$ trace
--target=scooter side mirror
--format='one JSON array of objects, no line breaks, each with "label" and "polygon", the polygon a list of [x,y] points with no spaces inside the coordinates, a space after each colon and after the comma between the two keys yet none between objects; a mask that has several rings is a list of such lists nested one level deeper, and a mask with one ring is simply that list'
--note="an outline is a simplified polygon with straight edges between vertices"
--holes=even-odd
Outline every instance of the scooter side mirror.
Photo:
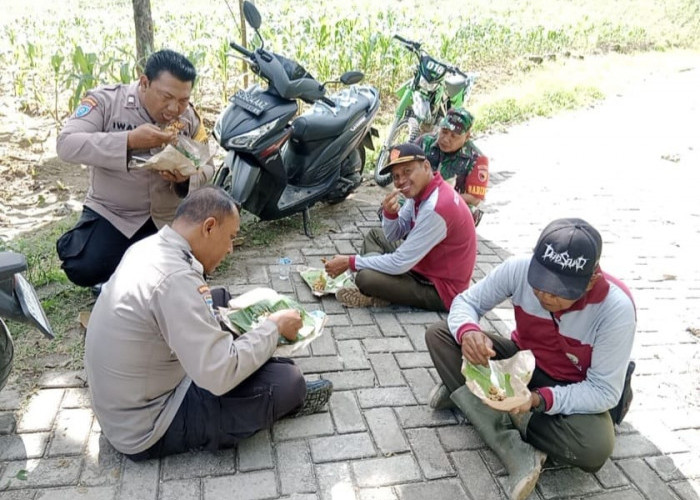
[{"label": "scooter side mirror", "polygon": [[364,76],[363,72],[355,71],[349,71],[345,73],[340,77],[340,82],[346,85],[350,85],[358,83],[363,80]]},{"label": "scooter side mirror", "polygon": [[246,0],[243,5],[244,16],[249,25],[256,30],[260,29],[261,23],[261,16],[254,4]]}]

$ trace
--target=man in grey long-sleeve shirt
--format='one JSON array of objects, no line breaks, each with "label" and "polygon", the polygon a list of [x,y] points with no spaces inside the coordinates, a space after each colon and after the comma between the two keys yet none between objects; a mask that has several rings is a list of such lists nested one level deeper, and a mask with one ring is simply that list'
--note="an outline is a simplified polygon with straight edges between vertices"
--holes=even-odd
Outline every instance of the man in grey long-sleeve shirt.
[{"label": "man in grey long-sleeve shirt", "polygon": [[[535,486],[545,454],[593,473],[601,468],[612,452],[614,445],[613,421],[609,412],[630,393],[624,390],[636,324],[635,306],[628,289],[618,280],[601,270],[599,264],[603,241],[598,231],[582,219],[558,219],[549,224],[540,235],[533,256],[510,257],[478,283],[455,298],[447,321],[432,325],[426,332],[426,344],[443,384],[431,393],[430,404],[434,409],[456,404],[503,462],[511,475],[511,498],[526,498]],[[463,357],[474,365],[488,365],[488,360],[510,358],[521,350],[531,350],[537,364],[529,384],[530,392],[526,402],[506,413],[491,409],[470,393],[461,370]],[[478,321],[487,313],[509,298],[513,303],[516,327],[510,339],[482,331]]]},{"label": "man in grey long-sleeve shirt", "polygon": [[207,134],[189,99],[196,76],[195,67],[182,55],[169,50],[161,50],[151,55],[139,80],[131,84],[106,86],[89,91],[61,131],[57,140],[57,154],[62,161],[88,165],[90,183],[81,217],[76,226],[58,239],[57,250],[64,270],[71,281],[81,286],[92,286],[106,281],[114,270],[129,245],[155,232],[164,225],[171,222],[181,198],[207,181],[213,174],[213,165],[205,164],[192,176],[186,177],[176,172],[155,172],[150,170],[129,168],[131,156],[148,157],[168,143],[176,142],[179,135],[201,142],[207,141]]},{"label": "man in grey long-sleeve shirt", "polygon": [[136,243],[129,249],[97,300],[87,328],[85,362],[93,407],[104,434],[114,447],[136,461],[200,448],[215,449],[230,447],[296,409],[303,414],[317,410],[328,400],[333,386],[327,381],[305,382],[300,370],[289,359],[271,358],[281,336],[294,341],[302,322],[297,310],[285,310],[274,313],[258,327],[234,340],[231,334],[221,329],[215,306],[224,306],[230,296],[222,289],[210,290],[204,279],[232,248],[232,241],[239,229],[239,218],[233,201],[219,188],[207,186],[189,195],[179,207],[172,227],[166,226],[156,234]]}]

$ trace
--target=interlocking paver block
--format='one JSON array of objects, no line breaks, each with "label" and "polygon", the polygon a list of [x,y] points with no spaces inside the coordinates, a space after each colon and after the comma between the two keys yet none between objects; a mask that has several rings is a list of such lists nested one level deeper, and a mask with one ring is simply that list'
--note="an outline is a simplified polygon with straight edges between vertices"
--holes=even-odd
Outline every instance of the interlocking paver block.
[{"label": "interlocking paver block", "polygon": [[393,411],[389,408],[378,408],[376,409],[366,410],[364,414],[373,437],[380,452],[386,455],[406,451],[410,449],[402,430],[398,423]]},{"label": "interlocking paver block", "polygon": [[65,392],[64,397],[61,404],[61,408],[90,408],[91,402],[88,388],[68,388]]},{"label": "interlocking paver block", "polygon": [[415,351],[427,351],[427,346],[425,342],[425,334],[426,328],[420,325],[405,325],[406,334],[410,340],[414,347]]},{"label": "interlocking paver block", "polygon": [[328,372],[331,371],[339,371],[343,369],[343,364],[339,356],[314,356],[307,358],[295,358],[295,363],[297,364],[304,374]]},{"label": "interlocking paver block", "polygon": [[50,431],[64,393],[64,389],[42,389],[30,399],[29,403],[17,425],[17,432],[23,432]]},{"label": "interlocking paver block", "polygon": [[11,434],[14,430],[16,425],[16,421],[14,413],[10,411],[5,412],[0,412],[0,436],[5,435]]},{"label": "interlocking paver block", "polygon": [[343,364],[346,369],[361,369],[370,368],[370,363],[360,341],[356,339],[351,340],[341,341],[337,342],[338,348],[338,352]]},{"label": "interlocking paver block", "polygon": [[414,369],[407,369],[403,371],[403,374],[418,403],[424,405],[428,403],[428,397],[430,392],[435,385],[435,381],[430,375],[428,370],[424,368],[418,368]]},{"label": "interlocking paver block", "polygon": [[316,466],[316,473],[320,487],[320,498],[323,500],[335,500],[339,499],[348,500],[353,500],[357,499],[350,476],[349,464],[345,463],[334,463],[332,464],[321,464]]},{"label": "interlocking paver block", "polygon": [[38,458],[42,457],[50,436],[49,432],[34,433],[12,434],[0,437],[0,461],[21,460],[28,458]]},{"label": "interlocking paver block", "polygon": [[413,450],[413,454],[416,458],[424,476],[428,479],[436,479],[455,475],[455,472],[448,458],[439,441],[435,430],[426,428],[408,429],[406,433]]},{"label": "interlocking paver block", "polygon": [[202,479],[203,500],[218,500],[226,498],[234,498],[237,500],[260,500],[278,497],[277,482],[274,471],[258,471],[218,477]]},{"label": "interlocking paver block", "polygon": [[[336,341],[350,339],[363,339],[373,337],[382,337],[379,328],[375,325],[354,325],[356,326],[342,327],[334,327],[332,333]],[[350,314],[352,321],[352,313],[351,316]]]},{"label": "interlocking paver block", "polygon": [[700,492],[700,480],[685,480],[679,482],[671,483],[671,486],[673,489],[679,496],[683,500],[698,500],[698,492]]},{"label": "interlocking paver block", "polygon": [[360,493],[359,496],[360,500],[397,500],[397,497],[392,488],[388,487],[383,487],[379,488],[368,488],[360,489]]},{"label": "interlocking paver block", "polygon": [[398,319],[402,324],[429,325],[438,321],[442,318],[437,313],[415,309],[408,312],[404,313],[398,315]]},{"label": "interlocking paver block", "polygon": [[437,428],[438,435],[445,450],[449,452],[453,451],[472,450],[486,447],[486,445],[472,425],[454,425],[450,426]]},{"label": "interlocking paver block", "polygon": [[157,497],[159,478],[159,465],[158,461],[152,460],[137,463],[127,459],[124,462],[120,487],[120,499],[128,500],[141,500],[156,499]]},{"label": "interlocking paver block", "polygon": [[243,472],[274,467],[273,452],[271,445],[269,430],[261,430],[254,435],[241,441],[238,445],[238,450],[239,470]]},{"label": "interlocking paver block", "polygon": [[0,411],[4,411],[15,410],[19,408],[22,399],[22,395],[17,389],[7,386],[0,391]]},{"label": "interlocking paver block", "polygon": [[455,415],[449,410],[444,410],[436,411],[425,405],[420,405],[416,406],[408,406],[395,409],[401,425],[405,428],[428,427],[453,424],[458,423]]},{"label": "interlocking paver block", "polygon": [[312,352],[314,356],[334,356],[337,354],[336,345],[334,340],[332,336],[328,334],[323,334],[312,342],[310,346]]},{"label": "interlocking paver block", "polygon": [[80,479],[80,483],[87,486],[98,486],[116,484],[120,478],[122,460],[125,460],[124,456],[115,449],[112,446],[102,434],[98,432],[91,432],[88,441],[84,458],[84,463]]},{"label": "interlocking paver block", "polygon": [[334,433],[332,421],[329,412],[319,413],[297,418],[291,418],[283,419],[275,423],[273,429],[273,440],[276,442],[286,440],[330,435]]},{"label": "interlocking paver block", "polygon": [[48,456],[52,456],[78,454],[82,452],[87,441],[88,436],[90,432],[93,415],[92,411],[88,409],[62,409],[58,413],[54,427],[52,440],[48,452]]},{"label": "interlocking paver block", "polygon": [[235,461],[236,453],[235,449],[229,449],[213,452],[192,452],[169,456],[164,458],[162,461],[161,479],[166,480],[187,479],[212,475],[231,474],[235,472]]},{"label": "interlocking paver block", "polygon": [[348,434],[311,439],[309,443],[311,451],[311,455],[315,463],[355,459],[376,456],[376,451],[368,433],[358,433],[356,434]]},{"label": "interlocking paver block", "polygon": [[433,363],[428,352],[396,352],[395,357],[400,367],[404,369],[422,367],[429,368],[433,367]]},{"label": "interlocking paver block", "polygon": [[362,408],[369,408],[387,406],[398,406],[414,404],[416,403],[415,399],[409,388],[405,387],[392,387],[388,388],[382,388],[362,389],[358,390],[358,399]]},{"label": "interlocking paver block", "polygon": [[639,457],[649,455],[656,455],[660,453],[655,444],[651,442],[648,438],[641,434],[627,434],[616,436],[615,446],[611,457],[616,460],[623,458]]},{"label": "interlocking paver block", "polygon": [[595,494],[586,498],[586,500],[644,500],[645,497],[637,491],[633,489],[623,489],[625,490],[620,490]]},{"label": "interlocking paver block", "polygon": [[162,482],[160,485],[160,492],[158,500],[183,500],[200,499],[200,489],[201,491],[200,479],[191,479],[187,480],[179,480]]},{"label": "interlocking paver block", "polygon": [[355,308],[353,309],[345,309],[350,318],[352,325],[357,326],[375,325],[375,320],[372,313],[375,309]]},{"label": "interlocking paver block", "polygon": [[542,473],[538,482],[539,487],[544,497],[548,499],[555,498],[567,495],[576,495],[581,496],[597,492],[601,489],[593,474],[585,472],[577,468],[566,468],[557,470],[546,470]]},{"label": "interlocking paver block", "polygon": [[683,453],[681,454],[673,454],[664,456],[648,457],[645,460],[665,482],[676,481],[686,478],[700,478],[700,456],[693,453]]},{"label": "interlocking paver block", "polygon": [[337,431],[342,434],[351,432],[364,431],[366,427],[359,407],[356,400],[354,392],[350,391],[333,392],[333,394],[329,402],[330,409]]},{"label": "interlocking paver block", "polygon": [[380,386],[400,386],[405,385],[405,381],[403,377],[402,372],[395,359],[393,354],[385,353],[383,354],[370,354],[369,359],[372,365],[373,370],[377,377],[377,381]]},{"label": "interlocking paver block", "polygon": [[472,498],[479,499],[505,499],[505,495],[502,492],[498,484],[490,473],[480,455],[478,451],[463,451],[450,454],[459,476],[469,492]]},{"label": "interlocking paver block", "polygon": [[78,371],[60,372],[53,371],[43,374],[38,383],[41,388],[58,388],[81,387],[85,387],[86,375],[83,370],[76,370]]},{"label": "interlocking paver block", "polygon": [[112,486],[92,487],[78,486],[80,487],[53,489],[37,492],[34,500],[110,500],[114,499],[117,492],[117,488]]},{"label": "interlocking paver block", "polygon": [[313,466],[306,442],[301,441],[287,442],[276,444],[277,461],[277,468],[280,479],[282,494],[314,492],[316,488],[313,471]]},{"label": "interlocking paver block", "polygon": [[394,314],[389,312],[383,312],[374,314],[374,318],[382,333],[386,337],[390,337],[403,336],[405,333],[400,323]]},{"label": "interlocking paver block", "polygon": [[[39,488],[75,485],[78,479],[82,460],[78,457],[64,457],[52,459],[40,459],[24,460],[8,462],[0,479],[0,485],[9,489]],[[17,475],[22,469],[27,471],[25,480],[18,479]]]},{"label": "interlocking paver block", "polygon": [[363,370],[359,371],[353,371],[333,372],[323,373],[321,378],[332,381],[334,387],[334,391],[352,390],[362,388],[374,387],[375,383],[375,376],[372,370]]},{"label": "interlocking paver block", "polygon": [[621,471],[611,460],[607,460],[601,469],[596,472],[595,475],[604,488],[614,488],[628,485],[629,481]]},{"label": "interlocking paver block", "polygon": [[641,459],[631,459],[627,460],[620,460],[618,463],[621,468],[642,493],[649,498],[656,500],[670,500],[674,498],[672,491],[667,484],[663,482],[645,462]]},{"label": "interlocking paver block", "polygon": [[389,486],[395,484],[411,481],[416,481],[420,479],[420,472],[414,459],[410,454],[406,454],[398,456],[352,462],[351,466],[358,483],[359,487],[374,487]]},{"label": "interlocking paver block", "polygon": [[432,481],[428,483],[419,483],[396,486],[400,500],[415,500],[438,499],[454,499],[465,498],[465,491],[458,480],[442,480],[438,481]]},{"label": "interlocking paver block", "polygon": [[363,343],[368,353],[381,353],[404,352],[414,352],[413,346],[408,338],[404,337],[391,337],[389,338],[376,338],[364,339]]}]

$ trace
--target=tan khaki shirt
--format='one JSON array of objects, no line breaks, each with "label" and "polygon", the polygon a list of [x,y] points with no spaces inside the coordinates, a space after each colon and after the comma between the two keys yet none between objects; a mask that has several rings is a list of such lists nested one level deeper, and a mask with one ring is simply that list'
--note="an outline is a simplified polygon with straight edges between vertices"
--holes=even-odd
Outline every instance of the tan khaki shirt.
[{"label": "tan khaki shirt", "polygon": [[129,248],[112,277],[104,286],[92,312],[87,329],[85,351],[85,363],[93,407],[103,432],[112,445],[122,453],[133,454],[146,450],[158,441],[167,430],[182,402],[191,381],[217,395],[228,392],[261,367],[274,353],[280,335],[275,323],[268,319],[259,327],[234,340],[231,334],[222,331],[213,311],[209,289],[203,277],[203,266],[192,255],[187,240],[166,225],[159,232],[136,243]]},{"label": "tan khaki shirt", "polygon": [[[165,181],[156,172],[149,170],[127,170],[128,153],[144,157],[152,156],[150,151],[127,151],[127,136],[129,131],[145,123],[154,123],[139,100],[138,81],[128,85],[113,85],[91,90],[72,116],[67,121],[57,139],[57,154],[62,161],[87,165],[89,172],[89,188],[84,204],[104,217],[129,239],[151,217],[159,228],[171,222],[180,200],[174,189],[173,183]],[[178,119],[181,134],[206,142],[206,134],[194,109],[191,104]],[[189,189],[193,190],[204,184],[213,176],[214,167],[210,164],[201,167],[198,173],[189,179]]]}]

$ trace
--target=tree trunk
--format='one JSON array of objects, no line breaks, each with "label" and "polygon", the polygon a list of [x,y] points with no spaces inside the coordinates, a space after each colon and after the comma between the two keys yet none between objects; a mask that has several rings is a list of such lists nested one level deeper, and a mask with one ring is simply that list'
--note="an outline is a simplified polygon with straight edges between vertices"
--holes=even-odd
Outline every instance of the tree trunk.
[{"label": "tree trunk", "polygon": [[[241,44],[243,47],[247,47],[247,37],[246,24],[243,7],[244,0],[239,0],[239,12],[240,20],[241,40]],[[241,61],[241,68],[244,74],[243,83],[243,88],[248,88],[248,66],[246,62]]]},{"label": "tree trunk", "polygon": [[137,54],[136,65],[138,73],[142,73],[144,68],[147,57],[153,52],[154,43],[153,24],[151,13],[151,9],[150,0],[133,0],[133,5],[136,40],[136,50]]}]

